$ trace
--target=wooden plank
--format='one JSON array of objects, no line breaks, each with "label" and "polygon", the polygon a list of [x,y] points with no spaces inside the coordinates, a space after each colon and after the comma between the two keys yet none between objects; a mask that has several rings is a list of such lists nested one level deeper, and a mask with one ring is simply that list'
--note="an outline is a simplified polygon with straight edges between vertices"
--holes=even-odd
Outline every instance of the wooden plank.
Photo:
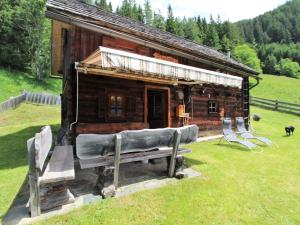
[{"label": "wooden plank", "polygon": [[280,109],[277,108],[276,110],[275,108],[264,104],[256,103],[251,103],[251,105],[260,107],[272,110],[275,110],[281,112],[288,113],[296,115],[300,115],[300,112],[296,112],[288,110]]},{"label": "wooden plank", "polygon": [[121,134],[116,134],[115,141],[115,157],[114,162],[115,160],[114,165],[114,185],[116,189],[118,186],[119,171],[120,161],[121,145],[122,137],[121,139]]},{"label": "wooden plank", "polygon": [[144,129],[148,128],[148,124],[146,124],[142,122],[130,122],[120,123],[116,123],[110,122],[112,123],[78,123],[76,127],[76,133],[79,134],[87,134],[89,133],[102,134],[117,133],[124,130],[137,130]]},{"label": "wooden plank", "polygon": [[169,176],[172,177],[174,176],[175,169],[175,165],[176,157],[178,152],[178,148],[180,143],[181,136],[181,132],[179,129],[175,131],[174,136],[173,148],[171,158],[169,169]]},{"label": "wooden plank", "polygon": [[37,168],[41,171],[42,171],[45,161],[52,146],[52,132],[50,126],[46,126],[44,127],[43,127],[41,132],[36,134],[35,136],[35,140],[36,158],[36,168]]},{"label": "wooden plank", "polygon": [[292,106],[300,107],[300,104],[291,103],[282,101],[274,100],[272,100],[264,98],[251,96],[251,99],[256,100],[262,100],[275,103],[284,104]]},{"label": "wooden plank", "polygon": [[29,204],[30,202],[30,207],[31,217],[35,217],[40,215],[41,213],[39,188],[38,177],[38,172],[36,168],[35,149],[35,140],[36,139],[32,138],[27,141],[28,156],[29,170],[28,176],[29,178],[30,195]]},{"label": "wooden plank", "polygon": [[275,110],[279,108],[287,109],[291,110],[300,111],[300,107],[298,108],[286,106],[279,104],[270,103],[258,100],[252,100],[252,104],[256,104],[255,103],[266,105],[268,107],[275,109]]},{"label": "wooden plank", "polygon": [[75,179],[74,162],[73,154],[73,150],[72,146],[68,145],[70,146],[56,146],[51,157],[43,174],[40,178],[40,184],[46,184],[56,182],[71,180]]},{"label": "wooden plank", "polygon": [[289,110],[296,111],[300,113],[300,107],[298,108],[297,108],[286,106],[279,104],[278,104],[277,108],[288,109]]},{"label": "wooden plank", "polygon": [[[121,154],[120,159],[120,164],[128,163],[137,161],[141,161],[146,160],[158,158],[164,158],[172,155],[172,149],[174,148],[172,148],[168,150],[160,150],[144,152],[131,153],[125,154]],[[114,163],[114,156],[102,156],[104,157],[100,157],[92,163],[88,162],[87,164],[87,160],[79,160],[81,168],[82,169],[92,168],[111,165]],[[192,151],[188,149],[178,149],[178,154],[184,154],[189,153]]]},{"label": "wooden plank", "polygon": [[77,70],[79,72],[85,74],[96,75],[112,77],[122,79],[134,80],[138,81],[142,81],[152,83],[164,84],[171,85],[177,85],[177,80],[171,79],[157,78],[153,76],[153,77],[147,75],[146,77],[143,73],[137,74],[127,72],[123,72],[115,70],[109,70],[97,68],[78,67]]}]

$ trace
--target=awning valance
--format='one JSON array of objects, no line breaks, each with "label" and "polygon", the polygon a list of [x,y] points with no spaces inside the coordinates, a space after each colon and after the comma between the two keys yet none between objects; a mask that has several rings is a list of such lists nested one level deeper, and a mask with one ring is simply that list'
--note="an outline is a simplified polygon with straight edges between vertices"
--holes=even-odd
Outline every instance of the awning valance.
[{"label": "awning valance", "polygon": [[131,71],[135,73],[135,76],[151,77],[155,77],[158,79],[166,80],[166,79],[199,83],[212,83],[214,84],[241,88],[242,84],[242,78],[226,74],[208,70],[198,68],[175,63],[167,61],[149,57],[144,56],[124,51],[107,48],[101,46],[100,48],[85,60],[81,62],[81,66],[93,66],[102,68],[107,69],[111,71],[115,69],[119,71]]}]

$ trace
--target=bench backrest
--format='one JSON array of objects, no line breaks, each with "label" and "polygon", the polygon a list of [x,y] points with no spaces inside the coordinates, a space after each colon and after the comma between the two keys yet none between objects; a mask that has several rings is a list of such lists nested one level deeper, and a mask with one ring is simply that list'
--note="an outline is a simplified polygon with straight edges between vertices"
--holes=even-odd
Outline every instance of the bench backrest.
[{"label": "bench backrest", "polygon": [[[191,125],[186,127],[176,128],[148,129],[140,130],[129,130],[120,132],[121,138],[122,138],[121,145],[121,153],[136,152],[145,151],[157,148],[166,147],[172,147],[174,140],[174,134],[176,129],[180,129],[181,135],[180,144],[186,144],[194,142],[198,137],[198,132],[199,128],[195,125]],[[99,134],[82,134],[77,136],[76,141],[76,149],[77,155],[80,159],[89,158],[94,156],[113,155],[115,151],[115,140],[116,134],[103,135]]]},{"label": "bench backrest", "polygon": [[132,152],[145,151],[161,147],[171,147],[173,144],[173,140],[175,129],[168,128],[165,128],[161,129],[156,129],[132,130],[124,131],[120,132],[122,140],[121,143],[121,151],[122,153],[127,152]]},{"label": "bench backrest", "polygon": [[52,140],[53,142],[52,135],[51,126],[46,126],[44,127],[43,127],[40,133],[36,133],[35,136],[34,140],[35,148],[35,152],[36,168],[37,168],[41,171],[43,170],[44,164],[47,157],[52,147]]},{"label": "bench backrest", "polygon": [[107,155],[114,152],[115,146],[115,138],[116,134],[82,134],[77,136],[76,141],[76,152],[78,157],[82,159],[86,157],[92,156]]}]

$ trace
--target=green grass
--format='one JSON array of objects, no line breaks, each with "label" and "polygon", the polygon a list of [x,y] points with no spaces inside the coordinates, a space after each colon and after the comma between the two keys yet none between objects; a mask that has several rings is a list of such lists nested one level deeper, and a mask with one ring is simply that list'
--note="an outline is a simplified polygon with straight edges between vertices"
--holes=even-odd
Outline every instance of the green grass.
[{"label": "green grass", "polygon": [[51,125],[54,131],[58,129],[60,121],[60,107],[48,106],[40,106],[27,104],[23,104],[15,110],[10,110],[0,114],[0,191],[0,217],[1,219],[8,209],[14,198],[18,192],[25,178],[28,169],[27,164],[27,155],[26,140],[32,137],[35,133],[39,131],[41,127],[48,124]]},{"label": "green grass", "polygon": [[260,75],[263,79],[258,86],[257,86],[251,90],[251,95],[256,97],[260,97],[269,99],[285,101],[289,102],[294,103],[300,104],[300,79],[290,78],[284,76],[264,75]]},{"label": "green grass", "polygon": [[[300,132],[296,131],[293,137],[285,137],[283,127],[288,124],[300,127],[299,117],[252,107],[252,113],[258,113],[262,116],[262,120],[253,124],[259,134],[268,137],[279,145],[278,149],[274,147],[262,147],[265,152],[250,151],[237,145],[229,145],[224,141],[219,145],[214,141],[190,145],[193,152],[187,155],[188,163],[195,169],[202,173],[203,177],[183,180],[171,185],[157,189],[144,191],[125,197],[109,199],[98,203],[83,207],[65,215],[52,218],[41,222],[41,224],[125,224],[171,224],[260,224],[300,224]],[[0,114],[0,216],[5,213],[24,180],[27,169],[25,141],[37,131],[43,124],[59,124],[59,109],[43,106],[23,105],[15,111],[11,111],[6,115]]]},{"label": "green grass", "polygon": [[20,93],[24,90],[28,91],[41,92],[46,92],[50,93],[59,94],[61,93],[61,80],[59,79],[49,79],[45,81],[37,81],[34,76],[31,75],[26,73],[14,71],[15,72],[9,72],[8,70],[2,69],[0,67],[0,103],[6,100],[10,97],[20,95]]}]

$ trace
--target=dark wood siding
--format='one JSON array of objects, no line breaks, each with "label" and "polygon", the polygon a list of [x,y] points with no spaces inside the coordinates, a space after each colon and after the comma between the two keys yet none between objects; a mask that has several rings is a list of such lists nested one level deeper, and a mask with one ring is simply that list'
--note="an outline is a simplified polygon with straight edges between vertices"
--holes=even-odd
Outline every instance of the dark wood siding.
[{"label": "dark wood siding", "polygon": [[[76,129],[77,133],[112,133],[127,129],[140,129],[148,127],[144,120],[144,91],[145,85],[154,85],[142,82],[104,77],[97,75],[91,75],[79,74],[79,111],[78,124]],[[170,90],[170,105],[171,127],[177,127],[182,125],[182,121],[176,117],[176,108],[179,104],[183,104],[183,100],[178,99],[178,92],[183,92],[185,96],[184,102],[186,106],[186,111],[190,113],[191,119],[190,124],[197,124],[200,129],[200,135],[213,134],[221,132],[221,119],[225,116],[229,116],[233,118],[236,116],[249,116],[245,110],[244,103],[247,99],[247,92],[239,89],[213,85],[198,85],[191,88],[184,86],[169,86]],[[215,71],[226,73],[226,71],[217,70],[216,68],[173,55],[167,54],[163,52],[123,40],[110,37],[69,25],[63,27],[71,33],[70,68],[74,67],[74,63],[84,60],[87,57],[101,45],[112,48],[119,49],[161,59]],[[75,121],[76,109],[76,72],[71,70],[66,72],[63,93],[65,99],[63,102],[63,125],[68,126]],[[126,113],[125,117],[119,121],[111,121],[107,116],[107,92],[112,90],[122,92],[125,97],[126,105],[125,109]],[[212,115],[208,113],[208,102],[212,100],[218,102],[218,113]],[[243,89],[248,89],[246,80],[245,78]]]}]

